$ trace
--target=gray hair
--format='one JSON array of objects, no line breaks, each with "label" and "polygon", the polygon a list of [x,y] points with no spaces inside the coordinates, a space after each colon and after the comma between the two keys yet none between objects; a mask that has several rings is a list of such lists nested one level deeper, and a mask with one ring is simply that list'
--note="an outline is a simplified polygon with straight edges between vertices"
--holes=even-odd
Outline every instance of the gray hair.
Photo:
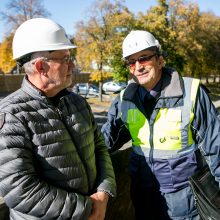
[{"label": "gray hair", "polygon": [[47,57],[49,53],[48,51],[42,51],[38,52],[34,52],[31,56],[31,57],[30,61],[27,62],[23,64],[23,67],[26,74],[29,75],[33,73],[35,69],[34,65],[33,64],[35,60],[36,62],[36,59],[40,58],[44,59],[42,58],[47,58]]}]

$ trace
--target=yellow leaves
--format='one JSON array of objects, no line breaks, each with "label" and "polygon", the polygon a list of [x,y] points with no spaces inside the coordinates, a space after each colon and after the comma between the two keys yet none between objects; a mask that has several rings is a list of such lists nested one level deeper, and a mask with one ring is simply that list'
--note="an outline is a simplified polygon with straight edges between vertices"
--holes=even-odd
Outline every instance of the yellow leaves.
[{"label": "yellow leaves", "polygon": [[90,76],[90,80],[93,81],[98,82],[102,80],[103,81],[112,77],[112,73],[110,72],[105,72],[107,71],[101,72],[97,70],[95,71],[93,71]]},{"label": "yellow leaves", "polygon": [[[219,28],[220,20],[210,14],[207,17],[200,12],[197,4],[192,3],[181,0],[158,0],[158,5],[150,8],[144,13],[139,13],[136,17],[124,6],[118,1],[114,4],[117,1],[103,0],[101,5],[98,0],[88,22],[79,22],[76,36],[78,48],[77,55],[81,68],[85,71],[89,71],[93,72],[91,79],[96,81],[104,78],[106,73],[105,67],[110,65],[114,73],[114,77],[118,78],[127,72],[121,61],[121,48],[124,37],[131,29],[143,29],[153,33],[162,45],[162,49],[168,53],[166,60],[167,64],[173,66],[178,69],[183,70],[187,73],[193,67],[195,72],[202,72],[198,69],[202,66],[196,64],[200,60],[208,60],[207,52],[211,46],[217,48],[215,51],[219,51],[219,46],[215,46],[219,40]],[[212,57],[219,57],[218,53],[216,55]],[[212,53],[215,54],[213,49]]]},{"label": "yellow leaves", "polygon": [[122,5],[121,1],[114,1],[106,0],[101,1],[97,1],[93,8],[87,13],[92,13],[87,22],[78,22],[77,27],[76,39],[77,51],[77,59],[81,68],[84,70],[93,72],[92,77],[96,80],[106,76],[106,69],[110,69],[110,61],[115,54],[119,54],[119,50],[121,53],[121,45],[124,37],[128,30],[129,26],[133,24],[133,15],[128,11],[126,7]]},{"label": "yellow leaves", "polygon": [[16,63],[12,58],[12,36],[8,36],[10,37],[5,38],[1,44],[0,45],[0,68],[4,73],[8,73],[16,64]]}]

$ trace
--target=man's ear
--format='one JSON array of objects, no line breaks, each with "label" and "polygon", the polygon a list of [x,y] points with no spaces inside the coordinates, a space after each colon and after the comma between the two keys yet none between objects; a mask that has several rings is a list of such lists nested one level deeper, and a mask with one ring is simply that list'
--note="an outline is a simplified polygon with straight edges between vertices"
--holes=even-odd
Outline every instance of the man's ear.
[{"label": "man's ear", "polygon": [[161,57],[160,55],[159,60],[160,69],[165,66],[165,62],[162,56]]},{"label": "man's ear", "polygon": [[34,64],[37,71],[40,73],[44,72],[43,63],[44,62],[40,59],[38,59],[34,62],[36,63]]}]

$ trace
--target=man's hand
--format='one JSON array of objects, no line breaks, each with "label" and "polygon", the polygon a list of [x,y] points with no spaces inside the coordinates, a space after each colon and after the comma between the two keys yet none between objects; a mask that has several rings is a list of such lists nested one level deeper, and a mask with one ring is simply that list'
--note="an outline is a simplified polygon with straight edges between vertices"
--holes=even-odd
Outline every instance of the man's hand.
[{"label": "man's hand", "polygon": [[99,191],[91,195],[90,198],[92,199],[93,205],[91,215],[90,215],[88,220],[104,220],[109,196],[107,193]]}]

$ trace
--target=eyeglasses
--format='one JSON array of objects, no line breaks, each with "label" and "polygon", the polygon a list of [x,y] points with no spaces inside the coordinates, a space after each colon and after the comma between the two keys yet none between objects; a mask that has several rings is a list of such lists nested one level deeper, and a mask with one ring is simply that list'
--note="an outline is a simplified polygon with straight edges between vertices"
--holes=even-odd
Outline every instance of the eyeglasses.
[{"label": "eyeglasses", "polygon": [[130,69],[134,69],[135,67],[136,62],[137,62],[138,60],[139,64],[143,65],[145,64],[153,58],[153,57],[158,55],[156,52],[155,54],[148,56],[142,56],[135,60],[136,59],[126,60],[127,67],[128,65]]},{"label": "eyeglasses", "polygon": [[66,56],[63,58],[43,58],[44,61],[60,61],[58,62],[69,64],[71,62],[75,64],[75,58],[72,56]]}]

